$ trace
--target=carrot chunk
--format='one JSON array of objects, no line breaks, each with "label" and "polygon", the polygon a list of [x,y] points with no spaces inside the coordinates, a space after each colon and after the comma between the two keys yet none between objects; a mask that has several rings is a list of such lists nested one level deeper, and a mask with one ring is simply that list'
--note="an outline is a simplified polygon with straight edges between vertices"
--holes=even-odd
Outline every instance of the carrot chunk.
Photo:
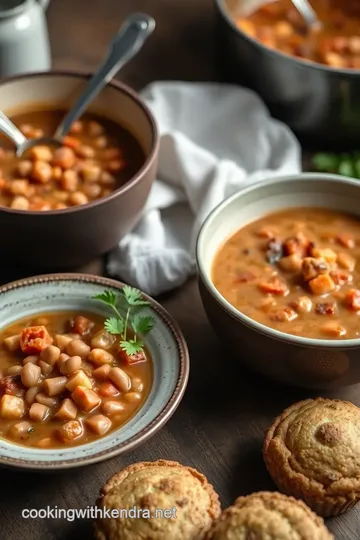
[{"label": "carrot chunk", "polygon": [[85,412],[89,412],[99,405],[101,403],[101,399],[99,397],[94,391],[82,386],[77,386],[73,392],[72,392],[71,396],[73,400],[78,407]]},{"label": "carrot chunk", "polygon": [[20,346],[23,352],[28,355],[38,354],[44,349],[48,346],[52,344],[52,339],[45,326],[31,326],[33,327],[28,327],[23,330],[20,336]]},{"label": "carrot chunk", "polygon": [[351,289],[346,293],[345,298],[345,302],[349,308],[353,310],[354,311],[359,311],[360,309],[360,290],[358,289]]},{"label": "carrot chunk", "polygon": [[330,292],[335,289],[335,285],[329,274],[319,274],[316,278],[309,280],[309,286],[313,294],[318,295],[322,295]]},{"label": "carrot chunk", "polygon": [[279,278],[275,276],[270,279],[270,280],[265,282],[261,282],[259,285],[260,290],[265,293],[277,295],[285,295],[288,293],[288,289],[285,282]]}]

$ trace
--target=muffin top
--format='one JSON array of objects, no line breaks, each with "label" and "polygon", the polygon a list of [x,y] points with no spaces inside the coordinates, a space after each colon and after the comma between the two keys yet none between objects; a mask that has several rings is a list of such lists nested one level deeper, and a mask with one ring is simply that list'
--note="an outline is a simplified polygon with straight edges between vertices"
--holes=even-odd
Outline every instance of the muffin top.
[{"label": "muffin top", "polygon": [[335,540],[324,524],[324,521],[310,510],[303,502],[279,493],[261,492],[238,498],[233,505],[226,509],[212,526],[206,537],[206,540]]},{"label": "muffin top", "polygon": [[[138,540],[142,538],[149,540],[168,540],[172,538],[179,540],[201,540],[210,526],[213,520],[219,516],[221,511],[218,496],[204,475],[193,469],[171,461],[161,460],[153,462],[143,462],[131,465],[127,467],[112,477],[103,488],[96,505],[101,508],[130,510],[136,508],[140,514],[134,518],[131,514],[118,517],[103,518],[96,521],[95,526],[95,535],[98,540]],[[161,511],[167,511],[164,518]]]},{"label": "muffin top", "polygon": [[291,478],[295,481],[304,484],[309,495],[342,495],[352,491],[356,493],[360,491],[360,409],[350,402],[318,398],[305,400],[294,404],[284,411],[275,421],[266,434],[263,450],[265,461],[274,463],[287,478]]}]

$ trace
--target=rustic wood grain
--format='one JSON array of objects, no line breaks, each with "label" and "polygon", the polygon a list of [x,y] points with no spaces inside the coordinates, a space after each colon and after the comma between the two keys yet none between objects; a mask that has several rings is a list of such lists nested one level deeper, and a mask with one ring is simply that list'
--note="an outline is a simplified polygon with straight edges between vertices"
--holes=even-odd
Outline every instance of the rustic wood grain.
[{"label": "rustic wood grain", "polygon": [[[123,466],[135,461],[161,458],[174,459],[196,467],[207,475],[219,493],[224,507],[232,502],[237,496],[259,490],[274,488],[262,462],[261,449],[264,431],[274,416],[294,401],[311,396],[309,392],[281,387],[246,371],[238,363],[227,357],[208,323],[201,304],[195,280],[191,280],[182,288],[159,299],[181,326],[189,346],[191,357],[191,376],[186,394],[177,412],[163,430],[142,447],[126,456],[85,468],[58,473],[42,474],[2,469],[0,475],[0,540],[75,540],[92,538],[91,523],[82,520],[71,522],[63,520],[25,520],[21,518],[21,509],[54,507],[65,508],[83,508],[94,503],[100,488],[108,478]],[[217,80],[219,76],[216,60],[216,44],[212,0],[53,0],[48,14],[55,67],[91,70],[96,67],[110,38],[130,11],[145,11],[157,19],[156,33],[133,63],[124,70],[120,78],[138,89],[155,79]],[[339,540],[356,540],[360,538],[360,511],[355,509],[347,515],[329,521],[329,526]],[[351,400],[360,406],[359,385],[328,396]],[[10,269],[2,273],[2,281],[22,276],[27,271]],[[97,273],[102,271],[102,261],[97,261],[81,270]]]}]

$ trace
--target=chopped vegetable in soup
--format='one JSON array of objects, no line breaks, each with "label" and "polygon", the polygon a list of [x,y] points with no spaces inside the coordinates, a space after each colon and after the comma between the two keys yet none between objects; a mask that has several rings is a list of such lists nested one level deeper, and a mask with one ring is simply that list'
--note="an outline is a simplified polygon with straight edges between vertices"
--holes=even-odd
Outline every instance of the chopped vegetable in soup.
[{"label": "chopped vegetable in soup", "polygon": [[21,445],[45,449],[77,445],[91,442],[122,426],[141,408],[149,393],[152,382],[152,361],[146,349],[142,347],[142,354],[135,358],[125,354],[119,343],[118,336],[104,329],[104,318],[91,314],[59,312],[28,317],[3,330],[0,335],[0,436]]},{"label": "chopped vegetable in soup", "polygon": [[225,298],[242,313],[259,322],[282,332],[310,338],[325,339],[351,339],[360,337],[360,219],[345,214],[321,209],[298,208],[272,214],[247,225],[227,240],[219,250],[213,263],[212,278],[214,285]]},{"label": "chopped vegetable in soup", "polygon": [[[0,205],[17,210],[41,211],[58,210],[85,204],[108,195],[132,178],[142,166],[145,160],[144,154],[138,142],[128,131],[112,121],[86,112],[81,119],[73,123],[70,132],[63,140],[63,146],[55,147],[45,144],[34,147],[19,158],[15,155],[15,151],[7,139],[1,137],[0,158]],[[51,110],[39,110],[10,117],[27,138],[36,138],[44,136],[52,136],[67,111]]]},{"label": "chopped vegetable in soup", "polygon": [[[334,68],[347,68],[360,69],[360,38],[359,34],[360,16],[360,3],[356,0],[314,0],[310,2],[322,24],[321,27],[308,30],[302,17],[290,0],[277,0],[263,5],[247,17],[235,17],[237,26],[247,34],[258,40],[266,46],[280,51],[287,54],[324,64]],[[230,7],[232,0],[227,0]]]}]

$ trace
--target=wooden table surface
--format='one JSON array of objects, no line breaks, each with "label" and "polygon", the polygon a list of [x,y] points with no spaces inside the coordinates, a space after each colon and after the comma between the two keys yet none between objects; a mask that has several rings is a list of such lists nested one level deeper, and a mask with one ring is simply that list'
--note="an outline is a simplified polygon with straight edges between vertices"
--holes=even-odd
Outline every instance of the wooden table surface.
[{"label": "wooden table surface", "polygon": [[[122,458],[116,458],[97,465],[62,473],[40,474],[2,470],[0,477],[0,538],[10,540],[53,540],[92,539],[91,523],[84,520],[69,522],[62,520],[26,520],[21,518],[21,509],[54,507],[65,508],[79,508],[93,505],[102,484],[121,467],[135,461],[162,458],[177,460],[195,467],[207,475],[219,493],[224,507],[232,502],[237,496],[259,490],[274,489],[263,464],[261,450],[264,431],[274,417],[292,402],[310,396],[309,392],[280,387],[253,374],[248,373],[234,363],[223,363],[224,352],[209,325],[202,307],[195,279],[178,290],[159,299],[179,323],[187,340],[191,356],[191,376],[186,394],[178,410],[165,428],[143,447]],[[214,31],[214,14],[211,0],[53,0],[48,14],[55,67],[93,70],[102,57],[110,38],[130,11],[146,11],[157,19],[157,31],[138,57],[122,72],[121,79],[137,89],[155,79],[218,80],[219,76],[216,61],[216,41]],[[358,509],[328,523],[337,540],[355,540],[360,538],[360,504]],[[327,395],[351,400],[360,405],[360,391],[359,386]],[[85,269],[90,272],[101,272],[101,262],[95,262]],[[3,273],[3,279],[10,280],[22,273],[11,270]]]}]

